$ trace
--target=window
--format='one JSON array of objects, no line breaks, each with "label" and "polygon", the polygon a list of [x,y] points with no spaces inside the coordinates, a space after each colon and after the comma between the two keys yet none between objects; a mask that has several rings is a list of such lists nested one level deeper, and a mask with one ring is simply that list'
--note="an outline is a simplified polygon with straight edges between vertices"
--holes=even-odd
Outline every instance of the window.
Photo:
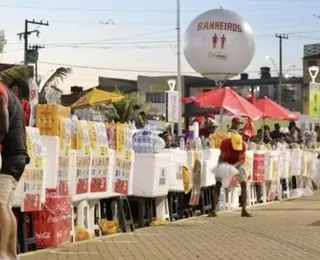
[{"label": "window", "polygon": [[165,92],[147,92],[146,95],[146,102],[151,103],[165,103]]},{"label": "window", "polygon": [[308,63],[308,67],[315,66],[317,66],[317,60],[309,60]]}]

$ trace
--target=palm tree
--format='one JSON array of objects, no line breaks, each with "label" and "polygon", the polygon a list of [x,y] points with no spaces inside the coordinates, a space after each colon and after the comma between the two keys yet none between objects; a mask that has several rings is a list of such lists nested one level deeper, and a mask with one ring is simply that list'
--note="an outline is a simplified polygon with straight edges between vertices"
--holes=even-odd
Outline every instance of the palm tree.
[{"label": "palm tree", "polygon": [[139,95],[137,92],[126,94],[122,93],[119,89],[115,88],[117,89],[113,92],[125,97],[122,101],[115,103],[111,106],[108,106],[105,110],[105,114],[107,118],[111,121],[112,120],[118,121],[122,123],[128,122],[132,113],[133,108],[135,105],[139,105],[142,111],[149,112],[150,108],[150,104],[148,103],[141,103],[139,100]]},{"label": "palm tree", "polygon": [[42,83],[43,79],[38,79],[37,82],[40,91],[39,94],[39,103],[46,103],[46,100],[45,95],[46,95],[45,91],[46,87],[51,87],[58,91],[62,93],[62,92],[58,87],[57,89],[57,85],[65,80],[72,71],[72,69],[70,68],[60,67],[54,71],[47,79],[46,81]]},{"label": "palm tree", "polygon": [[25,66],[21,65],[13,65],[8,67],[2,71],[0,71],[0,80],[3,84],[8,85],[14,80],[19,79],[23,79],[28,80],[30,77],[32,68],[30,67]]},{"label": "palm tree", "polygon": [[39,91],[40,89],[41,91],[47,87],[47,86],[51,86],[55,87],[60,83],[64,81],[72,72],[72,70],[71,68],[59,67],[52,73],[50,77],[49,76],[45,82],[42,82],[44,78],[38,79],[36,81],[39,87]]}]

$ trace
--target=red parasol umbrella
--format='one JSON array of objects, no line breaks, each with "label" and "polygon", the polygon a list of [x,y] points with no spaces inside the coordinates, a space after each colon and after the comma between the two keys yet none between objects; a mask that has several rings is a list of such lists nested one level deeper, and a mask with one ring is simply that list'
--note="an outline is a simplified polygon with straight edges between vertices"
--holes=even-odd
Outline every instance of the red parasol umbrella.
[{"label": "red parasol umbrella", "polygon": [[255,105],[263,114],[263,118],[267,118],[275,120],[290,120],[294,121],[298,120],[300,116],[297,114],[293,113],[289,110],[283,107],[277,103],[266,97],[263,98],[258,100]]},{"label": "red parasol umbrella", "polygon": [[248,119],[248,122],[247,123],[242,130],[242,135],[243,135],[249,138],[252,138],[256,136],[256,134],[252,120]]},{"label": "red parasol umbrella", "polygon": [[257,120],[262,117],[262,113],[254,106],[249,102],[228,87],[224,88],[216,88],[208,92],[201,93],[201,94],[194,98],[183,99],[182,102],[187,103],[194,102],[197,106],[205,108],[222,108],[228,111],[234,115],[239,116],[251,118],[253,120]]},{"label": "red parasol umbrella", "polygon": [[253,91],[253,92],[250,98],[249,97],[249,102],[254,105],[255,105],[257,100],[256,91]]}]

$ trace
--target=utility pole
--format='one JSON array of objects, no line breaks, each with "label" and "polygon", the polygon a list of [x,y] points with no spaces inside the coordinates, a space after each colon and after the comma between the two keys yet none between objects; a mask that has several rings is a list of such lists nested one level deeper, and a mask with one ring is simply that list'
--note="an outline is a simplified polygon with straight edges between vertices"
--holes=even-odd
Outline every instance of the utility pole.
[{"label": "utility pole", "polygon": [[176,1],[177,9],[177,34],[177,90],[179,94],[179,106],[178,129],[178,136],[181,136],[182,134],[182,106],[180,101],[182,93],[182,88],[181,65],[181,25],[180,16],[181,12],[180,7],[180,0],[178,0]]},{"label": "utility pole", "polygon": [[[35,65],[35,81],[38,85],[38,51],[39,49],[43,49],[46,47],[43,45],[31,45],[33,46],[29,46],[29,52],[32,56],[33,57],[32,59],[32,63],[36,64]],[[29,58],[30,60],[30,57]]]},{"label": "utility pole", "polygon": [[[49,26],[49,24],[48,22],[38,21],[33,20],[31,21],[26,19],[25,22],[25,31],[17,34],[19,37],[21,41],[22,37],[24,40],[24,65],[27,65],[28,63],[28,39],[29,35],[33,34],[34,32],[39,38],[40,32],[38,29],[40,26]],[[28,26],[29,24],[38,25],[37,29],[30,31],[28,30]]]},{"label": "utility pole", "polygon": [[288,35],[286,34],[276,34],[276,38],[280,39],[279,40],[279,84],[277,90],[278,103],[281,105],[282,103],[282,84],[283,76],[282,59],[282,40],[284,39],[288,39]]}]

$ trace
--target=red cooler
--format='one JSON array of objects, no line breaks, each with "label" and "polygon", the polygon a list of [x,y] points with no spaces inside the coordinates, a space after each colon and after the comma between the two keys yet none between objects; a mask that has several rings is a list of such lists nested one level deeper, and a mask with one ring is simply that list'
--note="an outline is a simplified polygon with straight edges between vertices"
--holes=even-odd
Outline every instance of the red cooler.
[{"label": "red cooler", "polygon": [[46,201],[42,208],[42,211],[35,213],[36,245],[41,248],[54,247],[70,242],[71,215],[71,200],[70,196],[64,196],[58,194],[57,189],[46,189]]},{"label": "red cooler", "polygon": [[265,154],[261,152],[256,152],[254,153],[253,164],[253,171],[252,182],[260,184],[264,183],[265,168],[264,163],[265,165]]}]

